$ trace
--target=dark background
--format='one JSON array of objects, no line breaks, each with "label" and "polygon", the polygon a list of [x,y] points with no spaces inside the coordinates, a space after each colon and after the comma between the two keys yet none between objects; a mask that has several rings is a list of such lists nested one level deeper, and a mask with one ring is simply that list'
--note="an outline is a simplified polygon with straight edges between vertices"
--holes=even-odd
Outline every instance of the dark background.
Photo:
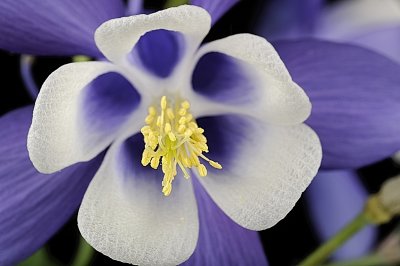
[{"label": "dark background", "polygon": [[[272,228],[261,232],[260,234],[270,265],[294,265],[319,245],[317,239],[307,214],[307,204],[302,198],[287,217]],[[1,115],[13,109],[34,103],[24,88],[19,72],[19,55],[0,51],[1,88],[0,111]],[[263,5],[269,2],[261,0],[247,0],[239,3],[216,24],[205,40],[209,41],[237,33],[246,32],[253,32],[257,17],[260,16],[260,11]],[[46,244],[46,249],[61,263],[68,265],[73,257],[78,245],[79,235],[76,224],[76,215]],[[362,177],[362,181],[370,192],[376,192],[383,180],[400,172],[399,167],[390,158],[374,165],[364,168],[359,171]],[[42,83],[49,74],[63,64],[70,62],[70,58],[39,57],[34,65],[34,77],[38,85]],[[123,265],[96,252],[92,265]],[[162,7],[162,1],[146,1],[146,8],[155,9]],[[385,235],[394,227],[394,222],[380,228],[380,238]]]}]

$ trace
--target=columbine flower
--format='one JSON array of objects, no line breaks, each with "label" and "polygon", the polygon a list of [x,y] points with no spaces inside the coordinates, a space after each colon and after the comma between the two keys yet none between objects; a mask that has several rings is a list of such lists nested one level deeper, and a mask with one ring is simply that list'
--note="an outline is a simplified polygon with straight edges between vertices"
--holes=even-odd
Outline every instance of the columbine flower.
[{"label": "columbine flower", "polygon": [[[313,104],[313,111],[306,123],[316,131],[320,138],[324,153],[321,170],[305,194],[310,204],[310,214],[316,229],[322,240],[329,238],[354,217],[363,207],[363,203],[367,198],[367,192],[358,179],[355,169],[391,156],[400,147],[399,124],[394,122],[400,118],[398,87],[398,76],[399,66],[381,56],[370,52],[371,48],[378,52],[398,61],[399,5],[397,1],[351,0],[323,6],[321,1],[305,1],[304,8],[293,8],[296,1],[287,0],[274,3],[279,10],[274,10],[269,7],[269,12],[260,18],[259,32],[269,39],[275,38],[308,37],[312,36],[341,42],[352,43],[358,45],[341,44],[312,39],[288,42],[282,49],[279,45],[275,45],[295,81],[304,88]],[[334,256],[338,259],[348,259],[358,257],[369,252],[376,238],[376,229],[370,227],[361,232],[352,240],[346,243]],[[267,16],[276,12],[295,13],[286,21],[278,21],[272,16]]]},{"label": "columbine flower", "polygon": [[235,35],[198,47],[210,28],[211,18],[204,9],[192,6],[181,6],[152,14],[115,19],[106,22],[97,29],[95,36],[96,44],[110,62],[93,62],[68,64],[53,72],[43,85],[36,102],[28,138],[28,149],[32,162],[41,173],[53,173],[77,162],[90,160],[109,146],[105,159],[86,191],[78,215],[78,225],[83,236],[94,248],[116,260],[137,264],[178,264],[188,259],[195,249],[199,227],[195,197],[191,180],[197,178],[220,208],[232,219],[243,227],[254,230],[261,230],[272,226],[288,213],[316,173],[321,157],[319,142],[313,131],[301,123],[310,113],[310,104],[306,95],[292,80],[272,46],[262,38],[248,34]]},{"label": "columbine flower", "polygon": [[[395,0],[384,0],[380,1],[370,0],[351,0],[336,3],[325,7],[316,20],[312,35],[319,38],[355,44],[375,51],[393,60],[400,62],[400,41],[398,37],[400,33],[400,3]],[[335,171],[319,174],[316,179],[317,183],[311,185],[306,196],[311,202],[312,215],[315,219],[318,230],[325,240],[347,222],[351,220],[353,216],[363,208],[363,202],[367,199],[365,190],[357,179],[357,173],[349,171]],[[380,147],[371,148],[366,154],[374,154],[378,150],[383,150],[391,144],[394,149],[390,149],[375,160],[390,156],[399,146],[387,140],[398,138],[399,131],[395,123],[399,118],[399,110],[394,106],[388,109],[384,107],[390,100],[392,93],[387,91],[381,101],[383,106],[378,108],[369,107],[369,110],[375,110],[373,114],[365,114],[371,117],[370,121],[377,121],[367,127],[369,132],[374,132],[374,136],[365,138],[372,143],[379,139],[381,143]],[[350,241],[336,254],[336,258],[342,259],[359,257],[361,255],[369,253],[376,239],[377,229],[369,226]],[[326,209],[333,210],[337,209],[341,215],[331,216],[321,209],[322,205]],[[390,89],[393,93],[398,90],[398,84],[393,84]],[[379,88],[367,91],[372,95],[382,90]],[[383,117],[376,117],[379,112]],[[366,89],[361,84],[359,88]],[[338,185],[332,187],[333,182]],[[343,190],[349,190],[345,194]]]},{"label": "columbine flower", "polygon": [[[0,205],[0,230],[2,237],[0,243],[0,264],[12,265],[32,254],[39,248],[67,221],[80,205],[83,195],[102,161],[103,154],[88,162],[79,163],[50,175],[44,175],[37,172],[30,161],[26,147],[26,138],[32,118],[32,106],[12,111],[0,119],[1,134],[0,157],[1,162],[0,175],[1,184],[0,197],[3,201]],[[132,4],[126,10],[122,1],[99,0],[95,2],[83,0],[60,1],[56,0],[23,0],[16,2],[12,0],[0,1],[0,31],[3,37],[0,41],[0,47],[13,52],[30,53],[38,55],[54,55],[63,56],[81,54],[96,57],[102,57],[101,53],[96,47],[93,36],[96,28],[104,21],[127,14],[136,14],[142,12],[140,6]],[[214,264],[237,263],[247,265],[263,265],[267,263],[261,243],[257,233],[243,228],[235,223],[218,208],[200,186],[195,186],[199,220],[204,220],[199,231],[199,238],[195,251],[187,262],[190,266],[196,264],[203,265],[209,263],[211,257]],[[225,0],[209,2],[205,0],[192,0],[191,3],[208,9],[214,22],[237,0]]]},{"label": "columbine flower", "polygon": [[[300,124],[309,114],[310,104],[305,94],[292,80],[272,46],[262,38],[247,34],[236,35],[205,45],[198,50],[199,45],[210,26],[210,16],[201,8],[185,6],[149,15],[111,20],[101,26],[96,32],[96,42],[103,54],[114,63],[94,62],[70,64],[62,67],[51,75],[43,86],[36,104],[28,142],[31,159],[39,170],[66,177],[72,169],[84,177],[87,183],[89,174],[79,172],[80,165],[70,166],[75,163],[90,160],[91,170],[95,170],[102,155],[94,157],[109,146],[105,158],[86,192],[79,213],[79,225],[83,235],[95,248],[115,259],[133,263],[179,263],[187,259],[194,250],[198,235],[201,254],[194,253],[194,260],[206,261],[205,254],[216,253],[218,249],[207,251],[201,249],[210,243],[219,244],[224,242],[213,239],[216,233],[230,232],[246,239],[245,243],[230,242],[223,248],[234,253],[257,236],[247,236],[239,226],[231,226],[228,218],[221,213],[204,191],[203,187],[230,218],[245,227],[258,230],[272,226],[287,214],[315,173],[321,156],[318,139],[307,126]],[[29,108],[11,114],[1,120],[4,126],[11,124],[24,135],[24,124],[17,122],[27,120]],[[229,253],[231,258],[264,265],[265,260],[257,261]],[[23,150],[18,140],[18,155],[26,166]],[[61,200],[69,194],[57,187]],[[77,187],[81,180],[73,178]],[[198,181],[196,175],[206,175]],[[205,218],[211,210],[214,215]],[[260,253],[257,246],[252,252]]]}]

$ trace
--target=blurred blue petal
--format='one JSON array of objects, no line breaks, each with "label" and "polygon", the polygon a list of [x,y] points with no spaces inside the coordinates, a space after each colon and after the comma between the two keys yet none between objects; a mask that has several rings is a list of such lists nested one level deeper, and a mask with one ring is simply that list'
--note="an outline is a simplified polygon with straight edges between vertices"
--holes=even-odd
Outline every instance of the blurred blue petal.
[{"label": "blurred blue petal", "polygon": [[143,2],[143,0],[128,0],[127,6],[126,15],[127,16],[135,15],[143,13],[144,9]]},{"label": "blurred blue petal", "polygon": [[352,43],[360,45],[376,51],[394,60],[400,64],[400,22],[398,26],[393,26],[383,27],[377,30],[369,32],[359,36],[355,37],[351,40]]},{"label": "blurred blue petal", "polygon": [[195,250],[191,257],[181,265],[194,266],[201,266],[205,265],[210,266],[249,265],[256,266],[263,266],[268,265],[258,233],[241,227],[224,214],[221,209],[217,206],[204,189],[199,183],[196,178],[192,178],[193,183],[198,206],[200,229],[198,242]]},{"label": "blurred blue petal", "polygon": [[400,93],[400,66],[387,58],[369,50],[357,46],[310,39],[303,40],[275,42],[275,46],[293,78],[307,93],[313,105],[312,114],[306,122],[316,131],[320,138],[324,154],[322,162],[322,168],[356,168],[386,158],[400,149]]},{"label": "blurred blue petal", "polygon": [[278,1],[270,1],[270,3],[264,5],[263,11],[259,17],[257,33],[265,37],[270,40],[277,39],[302,37],[311,34],[316,24],[316,21],[321,12],[324,0],[305,0],[301,1],[293,0],[280,0]]},{"label": "blurred blue petal", "polygon": [[37,172],[29,159],[26,144],[28,130],[32,119],[32,106],[16,110],[0,118],[0,170],[0,233],[1,237],[0,246],[0,265],[13,265],[31,255],[45,243],[71,216],[77,210],[89,183],[97,170],[101,162],[101,155],[90,162],[77,164],[51,175],[44,175]]},{"label": "blurred blue petal", "polygon": [[94,32],[101,23],[112,18],[123,16],[125,11],[122,0],[98,0],[94,1],[88,0],[70,0],[66,1],[58,0],[1,0],[0,5],[0,48],[13,52],[40,55],[72,55],[79,54],[97,57],[100,53],[95,45],[94,38]]},{"label": "blurred blue petal", "polygon": [[375,50],[399,62],[400,62],[400,2],[396,0],[350,0],[339,2],[331,6],[326,7],[318,22],[314,36],[330,40],[343,41],[352,43]]},{"label": "blurred blue petal", "polygon": [[[355,172],[339,170],[333,171],[320,171],[307,190],[305,194],[309,205],[310,214],[316,230],[323,241],[327,240],[337,232],[361,212],[368,195],[358,178]],[[337,259],[353,259],[368,254],[371,250],[376,239],[377,233],[376,227],[368,226],[355,235],[352,239],[345,243],[333,256]]]},{"label": "blurred blue petal", "polygon": [[199,6],[207,10],[210,14],[212,18],[212,23],[215,24],[218,20],[221,17],[234,5],[240,1],[238,0],[190,0],[189,3],[193,5]]}]

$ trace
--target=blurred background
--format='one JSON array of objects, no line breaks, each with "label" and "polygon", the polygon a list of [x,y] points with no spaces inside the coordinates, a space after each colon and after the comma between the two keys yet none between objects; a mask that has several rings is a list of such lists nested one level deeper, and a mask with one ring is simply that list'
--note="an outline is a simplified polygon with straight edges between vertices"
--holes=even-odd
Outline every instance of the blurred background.
[{"label": "blurred background", "polygon": [[[303,197],[285,219],[272,228],[259,233],[270,265],[294,265],[315,249],[319,244],[319,238],[311,221],[308,207],[310,203]],[[242,0],[223,17],[213,28],[207,37],[206,42],[237,33],[246,32],[262,34],[267,38],[276,38],[297,37],[294,31],[282,33],[286,30],[284,22],[295,15],[291,11],[285,10],[278,12],[273,8],[277,1],[259,0]],[[4,114],[13,109],[34,103],[26,89],[20,76],[20,55],[0,51],[0,65],[2,76],[0,104],[0,114]],[[46,244],[45,248],[60,265],[68,265],[75,254],[79,241],[79,232],[76,225],[76,213],[65,226]],[[361,183],[370,194],[379,190],[381,183],[386,179],[400,173],[400,165],[390,158],[358,170]],[[49,74],[63,64],[71,62],[71,58],[38,57],[33,66],[33,75],[36,83],[41,85]],[[378,228],[375,242],[379,243],[388,233],[394,229],[398,221],[393,221]],[[122,265],[116,262],[96,252],[91,265]],[[148,9],[160,9],[165,1],[146,0],[144,5]],[[324,3],[325,8],[348,0],[338,1],[332,0]],[[265,23],[262,17],[273,14],[277,17],[274,21],[270,18]],[[310,22],[303,17],[304,27],[308,27]],[[268,25],[262,24],[272,22]]]}]

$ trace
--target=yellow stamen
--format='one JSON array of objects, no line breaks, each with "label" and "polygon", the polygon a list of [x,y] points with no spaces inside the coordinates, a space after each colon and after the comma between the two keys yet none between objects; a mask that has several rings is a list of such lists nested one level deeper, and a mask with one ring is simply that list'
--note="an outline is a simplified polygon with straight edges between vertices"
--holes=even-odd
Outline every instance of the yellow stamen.
[{"label": "yellow stamen", "polygon": [[221,164],[218,163],[210,160],[209,163],[211,166],[217,169],[222,169],[222,168]]},{"label": "yellow stamen", "polygon": [[148,111],[149,115],[155,116],[157,114],[156,109],[156,108],[152,106],[148,108]]},{"label": "yellow stamen", "polygon": [[181,108],[178,113],[179,113],[180,116],[185,116],[187,112],[187,109]]},{"label": "yellow stamen", "polygon": [[151,160],[151,166],[153,169],[157,169],[160,161],[160,157],[153,157]]},{"label": "yellow stamen", "polygon": [[179,125],[178,129],[178,133],[179,133],[183,134],[184,133],[186,129],[185,125]]},{"label": "yellow stamen", "polygon": [[197,166],[198,171],[200,176],[203,177],[207,175],[207,170],[205,166],[206,165],[200,164]]},{"label": "yellow stamen", "polygon": [[147,124],[151,124],[154,120],[154,116],[150,115],[148,115],[145,119],[145,123]]},{"label": "yellow stamen", "polygon": [[182,108],[187,109],[191,108],[190,107],[190,103],[187,101],[183,101],[181,104]]},{"label": "yellow stamen", "polygon": [[188,168],[196,168],[199,175],[203,177],[207,175],[207,169],[205,165],[200,162],[200,158],[209,163],[209,165],[216,169],[223,169],[220,164],[207,158],[203,153],[208,152],[207,138],[203,135],[204,130],[198,126],[190,111],[190,102],[178,99],[174,102],[170,100],[165,96],[162,95],[159,106],[150,106],[148,109],[148,115],[145,119],[145,126],[142,127],[141,132],[144,136],[145,148],[143,152],[141,162],[143,166],[149,165],[156,170],[161,163],[164,176],[162,182],[162,193],[166,196],[170,195],[172,188],[172,182],[177,174],[177,167],[181,170],[185,178],[189,178]]},{"label": "yellow stamen", "polygon": [[161,106],[162,110],[165,110],[167,105],[167,100],[166,96],[162,96],[161,101]]}]

